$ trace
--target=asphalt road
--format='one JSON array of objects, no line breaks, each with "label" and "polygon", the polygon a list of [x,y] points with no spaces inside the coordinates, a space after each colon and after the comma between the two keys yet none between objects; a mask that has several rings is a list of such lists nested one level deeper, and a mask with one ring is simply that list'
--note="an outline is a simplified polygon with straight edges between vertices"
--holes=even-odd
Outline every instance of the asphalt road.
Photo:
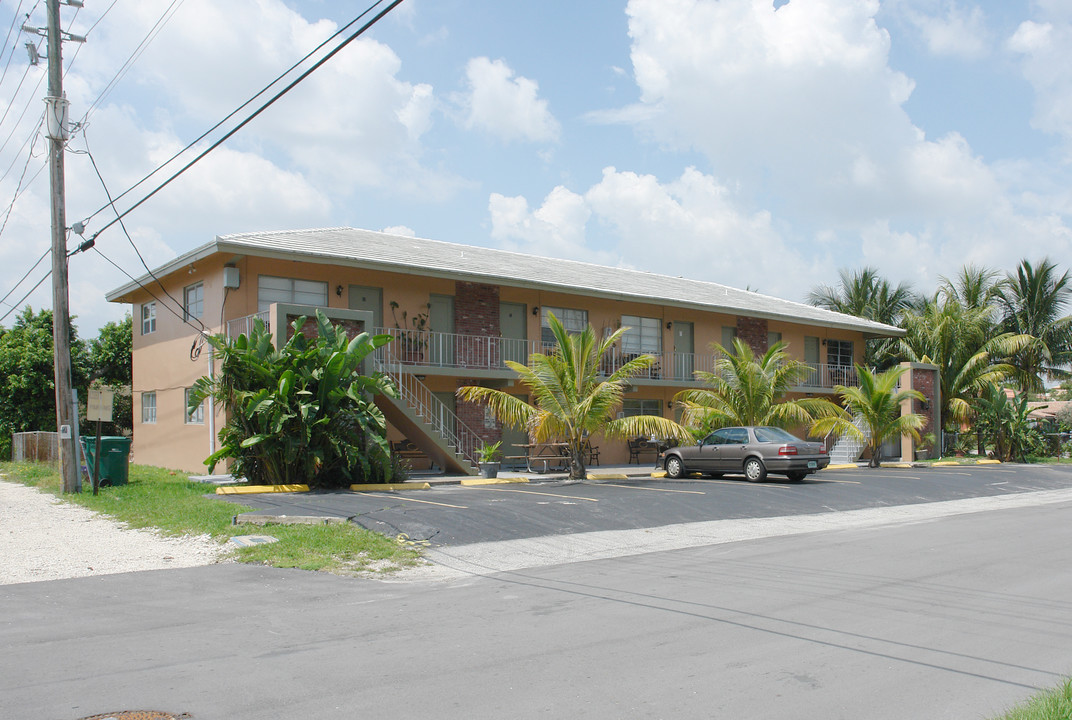
[{"label": "asphalt road", "polygon": [[250,510],[272,515],[314,515],[346,517],[367,528],[392,536],[403,533],[409,538],[442,547],[579,533],[647,528],[724,519],[776,517],[906,505],[1045,490],[1072,488],[1072,466],[985,465],[930,468],[886,468],[820,472],[799,483],[773,480],[756,485],[740,478],[671,480],[663,479],[605,480],[574,484],[555,482],[465,487],[454,485],[437,486],[428,491],[369,493],[333,492],[298,494],[222,496]]},{"label": "asphalt road", "polygon": [[[939,520],[769,538],[430,583],[386,583],[237,564],[0,586],[0,718],[73,719],[118,710],[150,709],[190,713],[194,720],[270,720],[278,718],[764,718],[881,720],[985,718],[1072,672],[1072,501],[944,517]],[[792,492],[848,493],[855,485],[793,487]],[[489,498],[455,488],[448,496]],[[1055,483],[1058,473],[1022,482]],[[776,488],[758,488],[775,499]]]}]

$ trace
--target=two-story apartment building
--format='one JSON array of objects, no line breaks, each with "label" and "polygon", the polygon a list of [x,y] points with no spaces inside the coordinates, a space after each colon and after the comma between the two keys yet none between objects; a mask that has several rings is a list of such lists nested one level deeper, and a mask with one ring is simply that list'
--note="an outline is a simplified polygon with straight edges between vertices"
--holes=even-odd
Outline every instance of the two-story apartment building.
[{"label": "two-story apartment building", "polygon": [[[714,368],[713,341],[727,346],[738,336],[760,354],[774,341],[786,341],[790,353],[813,368],[795,395],[833,395],[833,385],[854,383],[853,362],[861,362],[866,338],[902,335],[899,328],[719,284],[631,270],[347,228],[223,235],[107,295],[108,301],[132,304],[134,324],[135,461],[191,471],[203,471],[203,459],[217,446],[215,436],[225,419],[220,409],[206,407],[187,413],[186,394],[197,378],[214,371],[212,355],[200,338],[200,332],[238,334],[259,316],[277,334],[288,318],[318,308],[372,331],[390,333],[396,338],[376,357],[375,368],[392,374],[403,397],[378,401],[389,421],[391,440],[409,439],[438,465],[457,472],[470,472],[476,444],[501,439],[507,447],[525,442],[523,433],[501,427],[483,408],[456,400],[455,391],[461,385],[486,383],[525,395],[504,360],[524,361],[548,341],[547,318],[552,311],[569,329],[591,325],[601,333],[629,327],[607,368],[635,354],[650,353],[659,360],[648,376],[635,380],[621,412],[674,417],[673,394],[698,384],[692,373]],[[626,462],[625,443],[598,438],[602,463]]]}]

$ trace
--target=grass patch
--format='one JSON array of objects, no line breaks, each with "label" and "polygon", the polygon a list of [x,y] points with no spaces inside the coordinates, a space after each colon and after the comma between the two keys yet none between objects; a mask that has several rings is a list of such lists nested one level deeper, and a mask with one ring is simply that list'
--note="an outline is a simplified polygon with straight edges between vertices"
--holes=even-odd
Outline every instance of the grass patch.
[{"label": "grass patch", "polygon": [[996,717],[991,720],[1072,720],[1072,679],[1067,679],[1063,684],[1054,689],[1041,692],[1023,703],[1016,706],[1004,714]]},{"label": "grass patch", "polygon": [[59,474],[47,465],[35,463],[0,463],[0,472],[11,480],[35,487],[67,501],[107,515],[134,528],[155,528],[165,535],[174,536],[207,534],[221,543],[236,535],[258,534],[276,537],[280,542],[234,549],[233,554],[237,561],[353,575],[369,572],[385,573],[418,563],[419,551],[394,540],[351,524],[248,527],[231,525],[232,517],[246,509],[208,495],[215,486],[191,482],[186,473],[149,466],[130,465],[128,484],[100,489],[97,497],[88,489],[79,494],[64,494]]}]

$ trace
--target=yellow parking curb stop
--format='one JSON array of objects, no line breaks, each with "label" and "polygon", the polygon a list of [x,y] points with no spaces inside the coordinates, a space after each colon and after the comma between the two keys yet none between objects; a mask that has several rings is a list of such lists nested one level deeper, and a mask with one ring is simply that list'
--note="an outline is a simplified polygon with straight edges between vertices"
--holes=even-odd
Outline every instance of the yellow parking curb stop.
[{"label": "yellow parking curb stop", "polygon": [[525,477],[519,477],[515,478],[479,478],[465,479],[460,481],[460,485],[465,486],[476,486],[502,484],[524,483],[528,483],[529,479]]},{"label": "yellow parking curb stop", "polygon": [[216,494],[224,495],[233,494],[287,493],[302,492],[309,492],[309,485],[301,484],[288,484],[284,485],[259,485],[237,486],[228,486],[218,487],[215,491]]},{"label": "yellow parking curb stop", "polygon": [[387,491],[410,490],[425,490],[430,489],[430,484],[426,482],[421,483],[415,482],[413,483],[390,483],[368,484],[355,484],[350,486],[350,490],[356,492],[370,492]]}]

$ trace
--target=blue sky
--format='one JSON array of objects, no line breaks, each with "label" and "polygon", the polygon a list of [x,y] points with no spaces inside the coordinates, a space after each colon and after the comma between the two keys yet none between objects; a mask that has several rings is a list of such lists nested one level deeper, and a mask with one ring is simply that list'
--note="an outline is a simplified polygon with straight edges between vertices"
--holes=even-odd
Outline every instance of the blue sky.
[{"label": "blue sky", "polygon": [[[1071,256],[1072,6],[1057,0],[972,2],[968,0],[653,0],[523,3],[482,0],[409,0],[201,164],[126,218],[127,229],[153,268],[221,233],[344,225],[689,276],[798,300],[842,267],[876,266],[888,277],[930,292],[939,278],[970,262],[1009,271],[1019,259],[1050,256],[1066,267]],[[100,184],[84,152],[88,146],[113,194],[120,192],[227,113],[365,7],[363,3],[316,0],[87,0],[84,10],[63,9],[65,27],[90,36],[84,47],[64,46],[72,119],[89,118],[68,144],[68,221],[86,218],[91,233],[110,220]],[[0,125],[0,174],[0,210],[18,195],[0,241],[0,295],[8,291],[48,246],[48,183],[42,148],[33,131],[42,106],[44,66],[28,69],[22,38],[11,36],[1,59],[11,59],[0,93],[12,110]],[[127,279],[92,251],[70,259],[72,308],[83,336],[125,311],[103,301],[103,293]],[[136,277],[142,266],[117,225],[97,238],[101,251]],[[0,0],[0,32],[7,31],[16,10],[43,25],[43,2]],[[101,93],[162,16],[167,21],[108,94]],[[47,284],[26,300],[37,307],[50,305]]]}]

